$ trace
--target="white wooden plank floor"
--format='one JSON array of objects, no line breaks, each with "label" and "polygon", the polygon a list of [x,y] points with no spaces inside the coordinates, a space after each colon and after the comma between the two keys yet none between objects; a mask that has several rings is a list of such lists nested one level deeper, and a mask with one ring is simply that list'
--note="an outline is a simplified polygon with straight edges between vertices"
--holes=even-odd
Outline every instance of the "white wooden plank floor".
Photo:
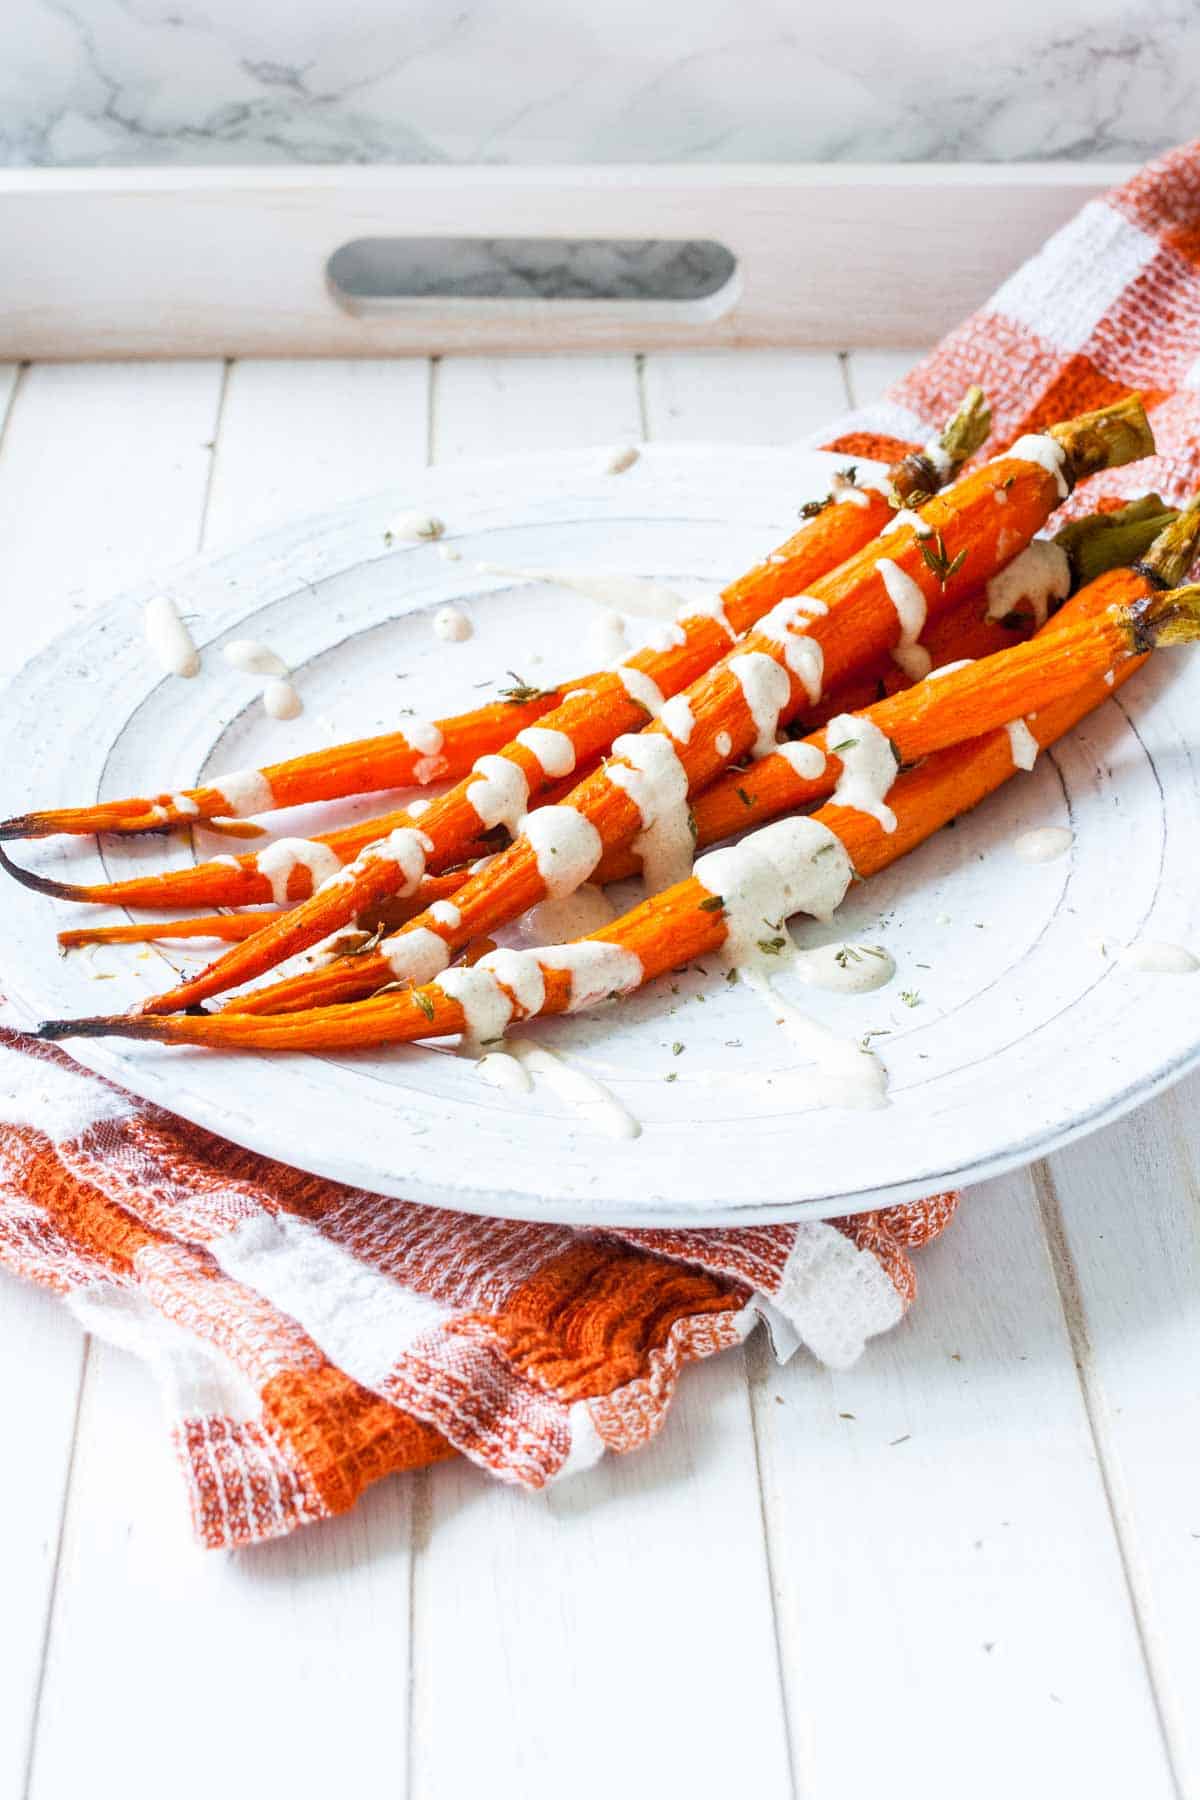
[{"label": "white wooden plank floor", "polygon": [[[1194,1081],[1100,1137],[976,1192],[951,1232],[921,1258],[922,1298],[910,1320],[847,1374],[773,1365],[762,1342],[691,1372],[661,1440],[535,1500],[454,1464],[375,1490],[351,1517],[256,1553],[214,1559],[192,1549],[149,1376],[123,1353],[85,1338],[49,1297],[0,1283],[0,1405],[14,1466],[0,1505],[0,1795],[70,1800],[86,1785],[133,1800],[194,1795],[274,1786],[304,1800],[359,1779],[403,1800],[466,1796],[723,1795],[749,1782],[758,1800],[847,1800],[886,1789],[941,1800],[960,1795],[1200,1796],[1200,1214]],[[652,438],[788,442],[893,380],[917,351],[322,362],[62,365],[0,370],[0,567],[5,597],[0,674],[113,588],[202,545],[216,546],[407,478],[428,459]]]}]

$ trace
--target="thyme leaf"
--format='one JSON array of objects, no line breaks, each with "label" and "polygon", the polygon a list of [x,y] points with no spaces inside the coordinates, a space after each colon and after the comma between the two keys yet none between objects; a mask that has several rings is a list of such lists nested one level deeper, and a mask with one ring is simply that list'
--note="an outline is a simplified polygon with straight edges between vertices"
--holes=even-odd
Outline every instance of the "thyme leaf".
[{"label": "thyme leaf", "polygon": [[429,1022],[433,1022],[435,1014],[434,1004],[430,997],[418,989],[414,989],[411,994],[414,1002]]},{"label": "thyme leaf", "polygon": [[724,909],[724,901],[722,896],[716,895],[709,895],[699,903],[699,910],[707,912],[716,912]]},{"label": "thyme leaf", "polygon": [[541,688],[527,682],[519,675],[510,669],[506,671],[512,680],[513,686],[499,690],[500,697],[512,704],[525,704],[554,694],[558,690],[551,688]]}]

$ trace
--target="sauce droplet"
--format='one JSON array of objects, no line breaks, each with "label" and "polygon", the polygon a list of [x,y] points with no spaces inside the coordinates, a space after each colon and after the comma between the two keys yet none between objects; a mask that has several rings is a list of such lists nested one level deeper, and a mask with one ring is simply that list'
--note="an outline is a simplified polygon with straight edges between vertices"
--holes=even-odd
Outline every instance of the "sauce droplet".
[{"label": "sauce droplet", "polygon": [[1125,947],[1118,960],[1123,967],[1142,973],[1163,974],[1190,974],[1200,970],[1200,960],[1184,946],[1152,940],[1139,940]]},{"label": "sauce droplet", "polygon": [[1015,840],[1013,847],[1014,854],[1023,861],[1034,864],[1044,863],[1056,860],[1067,854],[1073,845],[1073,833],[1066,827],[1044,827],[1025,832]]}]

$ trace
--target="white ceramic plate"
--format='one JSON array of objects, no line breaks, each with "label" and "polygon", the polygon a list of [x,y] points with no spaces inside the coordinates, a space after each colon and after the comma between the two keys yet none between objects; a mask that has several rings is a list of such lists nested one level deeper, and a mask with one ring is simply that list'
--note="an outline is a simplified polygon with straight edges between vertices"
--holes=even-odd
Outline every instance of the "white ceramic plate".
[{"label": "white ceramic plate", "polygon": [[[1111,953],[1138,936],[1200,944],[1196,871],[1200,671],[1193,657],[1164,654],[1114,701],[960,824],[852,893],[832,933],[800,922],[800,942],[846,937],[887,944],[900,966],[892,986],[855,999],[802,990],[803,1005],[849,1036],[877,1030],[892,1100],[884,1111],[793,1113],[770,1075],[795,1063],[795,1049],[751,994],[695,971],[597,1013],[535,1027],[544,1042],[599,1074],[644,1127],[636,1142],[600,1137],[542,1088],[513,1100],[482,1084],[462,1057],[421,1046],[350,1057],[246,1057],[94,1039],[67,1046],[81,1061],[176,1112],[265,1153],[382,1193],[512,1216],[605,1224],[728,1223],[822,1216],[896,1201],[1021,1163],[1114,1118],[1198,1061],[1200,982],[1122,970]],[[732,577],[794,527],[797,503],[826,489],[831,458],[804,452],[652,449],[624,476],[604,475],[600,452],[461,466],[420,478],[411,494],[383,497],[284,532],[220,561],[194,563],[159,583],[191,617],[205,666],[193,682],[161,677],[142,646],[140,591],[121,600],[27,666],[9,691],[0,725],[3,812],[194,783],[206,772],[275,760],[318,743],[394,727],[406,705],[432,717],[478,703],[511,670],[538,682],[583,672],[592,604],[559,588],[478,575],[474,563],[625,571],[700,593]],[[198,960],[116,948],[60,959],[52,931],[81,911],[0,883],[4,988],[29,1017],[121,1010]],[[13,847],[26,862],[73,879],[101,879],[230,849],[228,840],[58,840]],[[265,718],[253,682],[228,668],[219,644],[247,634],[270,642],[294,665],[307,710],[288,725]],[[384,546],[387,520],[413,503],[440,513],[463,560],[446,562],[433,545]],[[1067,823],[1076,836],[1068,859],[1031,867],[1012,853],[1021,830]],[[431,612],[456,598],[477,628],[461,646],[434,638]],[[288,818],[291,833],[331,822],[313,809]]]}]

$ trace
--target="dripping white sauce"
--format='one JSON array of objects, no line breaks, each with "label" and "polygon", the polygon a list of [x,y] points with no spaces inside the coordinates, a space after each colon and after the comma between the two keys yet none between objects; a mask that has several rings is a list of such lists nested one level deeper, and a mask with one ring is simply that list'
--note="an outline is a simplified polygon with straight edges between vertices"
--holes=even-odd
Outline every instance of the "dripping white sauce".
[{"label": "dripping white sauce", "polygon": [[934,528],[928,523],[914,510],[902,507],[898,509],[879,535],[884,537],[890,532],[906,526],[912,530],[919,540],[932,536]]},{"label": "dripping white sauce", "polygon": [[586,1122],[603,1135],[629,1141],[640,1135],[641,1125],[605,1084],[586,1071],[544,1047],[519,1038],[511,1041],[510,1049],[527,1073],[539,1078]]},{"label": "dripping white sauce", "polygon": [[395,980],[420,986],[436,978],[446,969],[450,959],[450,951],[444,939],[436,932],[424,926],[416,926],[383,940],[378,949]]},{"label": "dripping white sauce", "polygon": [[870,505],[870,495],[839,471],[831,478],[831,498],[838,504],[849,504],[862,508]]},{"label": "dripping white sauce", "polygon": [[727,616],[722,595],[718,594],[706,600],[689,601],[684,604],[679,615],[682,622],[703,618],[711,619],[721,627],[731,641],[735,640],[737,635]]},{"label": "dripping white sauce", "polygon": [[471,967],[445,968],[437,977],[437,985],[446,997],[458,1003],[463,1013],[461,1048],[464,1054],[478,1058],[483,1048],[501,1039],[514,1014],[514,1002],[493,973],[481,963]]},{"label": "dripping white sauce", "polygon": [[312,892],[340,871],[341,866],[335,853],[326,845],[302,838],[283,838],[257,854],[254,862],[259,873],[269,882],[274,903],[281,906],[288,903],[287,889],[291,875],[298,866],[309,870]]},{"label": "dripping white sauce", "polygon": [[832,797],[832,803],[861,812],[875,819],[886,833],[895,832],[897,824],[895,813],[884,803],[898,772],[898,765],[889,739],[873,722],[863,716],[843,714],[830,720],[826,727],[826,740],[831,752],[837,754],[843,767]]},{"label": "dripping white sauce", "polygon": [[617,661],[626,654],[628,647],[627,633],[624,621],[619,614],[606,611],[598,611],[590,623],[588,631],[589,656],[599,665],[606,666]]},{"label": "dripping white sauce", "polygon": [[639,669],[623,664],[613,671],[632,700],[646,710],[653,719],[660,716],[665,703],[663,694],[652,678]]},{"label": "dripping white sauce", "polygon": [[384,543],[395,541],[431,541],[441,538],[446,530],[445,523],[440,518],[417,509],[398,514],[384,531]]},{"label": "dripping white sauce", "polygon": [[765,755],[774,748],[780,714],[790,699],[791,690],[787,672],[767,653],[751,651],[730,657],[727,666],[740,688],[754,725],[755,735],[752,753],[756,758]]},{"label": "dripping white sauce", "polygon": [[1029,863],[1038,864],[1057,860],[1068,853],[1073,843],[1073,833],[1065,827],[1044,827],[1025,832],[1016,839],[1013,845],[1014,854],[1021,860]]},{"label": "dripping white sauce", "polygon": [[987,605],[986,617],[993,620],[1006,618],[1024,603],[1029,605],[1036,626],[1044,625],[1052,602],[1065,599],[1071,591],[1071,572],[1068,558],[1060,546],[1045,540],[1034,539],[1004,568],[986,582]]},{"label": "dripping white sauce", "polygon": [[965,668],[973,666],[975,659],[969,658],[965,658],[946,663],[931,671],[924,679],[931,681],[936,681],[950,675],[958,672]]},{"label": "dripping white sauce", "polygon": [[470,783],[466,796],[484,827],[490,829],[502,824],[511,832],[515,832],[519,820],[525,813],[529,796],[528,785],[523,771],[513,760],[497,755],[484,755],[475,762],[472,773],[478,777]]},{"label": "dripping white sauce", "polygon": [[803,912],[827,921],[844,896],[852,875],[851,862],[839,838],[813,818],[786,818],[759,830],[738,844],[709,852],[697,860],[694,873],[710,894],[721,896],[727,936],[721,950],[725,961],[737,967],[755,967],[769,971],[782,949],[771,941],[782,932],[782,922],[795,912]]},{"label": "dripping white sauce", "polygon": [[155,596],[146,603],[143,615],[143,623],[146,642],[161,667],[167,672],[186,678],[193,678],[200,670],[200,655],[189,630],[172,599],[166,596]]},{"label": "dripping white sauce", "polygon": [[997,462],[1013,459],[1029,462],[1039,466],[1055,479],[1059,500],[1066,499],[1071,491],[1064,473],[1067,458],[1065,448],[1047,434],[1030,434],[1020,437],[1002,456],[990,460]]},{"label": "dripping white sauce", "polygon": [[433,803],[429,798],[418,798],[409,802],[406,809],[410,817],[417,818],[428,812]]},{"label": "dripping white sauce", "polygon": [[1156,974],[1190,974],[1200,969],[1200,960],[1190,951],[1181,945],[1150,940],[1138,940],[1121,951],[1118,960],[1122,967],[1138,972]]},{"label": "dripping white sauce", "polygon": [[263,690],[262,699],[264,708],[269,716],[277,720],[289,720],[299,716],[303,709],[303,700],[291,681],[277,677],[268,680]]},{"label": "dripping white sauce", "polygon": [[841,943],[817,947],[799,952],[791,965],[806,984],[832,992],[855,995],[876,991],[889,983],[895,976],[896,964],[889,952],[881,946]]},{"label": "dripping white sauce", "polygon": [[824,772],[826,765],[825,753],[816,745],[800,740],[781,743],[776,746],[773,754],[783,759],[801,780],[810,781],[818,779]]},{"label": "dripping white sauce", "polygon": [[673,739],[686,746],[690,741],[695,722],[690,703],[685,693],[680,693],[666,702],[660,714],[661,721]]},{"label": "dripping white sauce", "polygon": [[893,660],[914,681],[921,679],[929,673],[932,662],[928,652],[918,641],[926,622],[927,602],[921,587],[891,559],[880,558],[876,565],[896,614],[900,629],[900,639],[891,652]]},{"label": "dripping white sauce", "polygon": [[527,943],[537,946],[561,945],[586,936],[612,921],[616,915],[614,907],[602,889],[590,883],[584,883],[573,893],[554,900],[544,900],[525,914],[518,928],[522,937]]},{"label": "dripping white sauce", "polygon": [[824,675],[823,652],[820,644],[804,635],[813,619],[828,614],[827,604],[814,597],[802,595],[786,599],[768,612],[755,629],[783,651],[783,658],[787,668],[803,687],[810,703],[815,704],[820,700]]},{"label": "dripping white sauce", "polygon": [[635,465],[640,457],[640,450],[635,446],[629,445],[616,448],[609,453],[603,465],[603,472],[610,475],[622,474]]},{"label": "dripping white sauce", "polygon": [[242,866],[239,862],[237,858],[232,855],[226,854],[224,855],[219,855],[210,859],[212,865],[228,867],[235,870],[239,870]]},{"label": "dripping white sauce", "polygon": [[667,623],[655,621],[644,634],[645,646],[653,651],[664,654],[672,649],[681,647],[687,642],[687,636],[684,627],[676,622]]},{"label": "dripping white sauce", "polygon": [[178,816],[194,817],[198,816],[200,810],[198,805],[187,793],[175,793],[170,796],[170,806]]},{"label": "dripping white sauce", "polygon": [[1009,722],[1005,729],[1009,739],[1014,768],[1030,771],[1034,768],[1039,750],[1038,742],[1023,720]]},{"label": "dripping white sauce", "polygon": [[598,831],[589,819],[570,806],[546,806],[525,816],[521,823],[521,832],[533,851],[540,877],[550,898],[557,898],[573,891],[590,876],[600,859],[603,847]]},{"label": "dripping white sauce", "polygon": [[546,776],[552,779],[564,777],[572,773],[576,765],[575,749],[570,737],[560,730],[533,725],[518,732],[516,741],[532,754]]},{"label": "dripping white sauce", "polygon": [[520,1060],[509,1052],[493,1050],[485,1053],[475,1066],[476,1075],[488,1085],[509,1093],[525,1093],[532,1089],[532,1078]]},{"label": "dripping white sauce", "polygon": [[259,675],[282,677],[288,674],[288,666],[279,655],[263,643],[249,639],[238,639],[230,642],[223,647],[223,655],[226,661],[235,668],[243,672]]},{"label": "dripping white sauce", "polygon": [[365,845],[352,864],[331,880],[349,885],[374,862],[383,859],[395,863],[400,873],[400,884],[392,891],[404,898],[415,892],[425,875],[427,857],[434,847],[432,840],[418,828],[409,826],[394,829],[384,837]]},{"label": "dripping white sauce", "polygon": [[573,1012],[584,1009],[609,996],[631,992],[642,983],[643,967],[637,955],[618,945],[602,941],[586,940],[558,945],[547,945],[530,952],[544,968],[569,971],[570,983],[567,1011]]},{"label": "dripping white sauce", "polygon": [[616,738],[612,746],[615,759],[604,766],[608,782],[624,790],[637,808],[642,828],[632,845],[640,859],[647,893],[658,893],[684,879],[691,871],[693,843],[687,808],[688,778],[674,746],[665,734],[653,731],[640,734],[628,734]]},{"label": "dripping white sauce", "polygon": [[271,810],[275,804],[273,791],[267,778],[258,770],[246,769],[212,777],[203,784],[220,794],[226,814],[236,818],[246,817]]},{"label": "dripping white sauce", "polygon": [[460,909],[453,903],[442,898],[433,902],[429,909],[430,915],[437,923],[445,925],[452,930],[456,930],[461,926],[462,918]]},{"label": "dripping white sauce", "polygon": [[878,1057],[855,1041],[843,1038],[809,1017],[777,993],[764,971],[751,969],[745,976],[748,987],[766,1004],[791,1041],[814,1066],[812,1070],[796,1069],[758,1077],[761,1083],[785,1094],[790,1108],[795,1111],[835,1107],[857,1110],[876,1109],[887,1105],[887,1074]]},{"label": "dripping white sauce", "polygon": [[448,605],[439,609],[433,617],[432,626],[435,636],[442,641],[453,642],[465,642],[473,636],[474,628],[470,619],[460,607]]},{"label": "dripping white sauce", "polygon": [[729,733],[723,730],[716,735],[714,746],[718,755],[722,757],[728,757],[732,754],[733,742]]}]

